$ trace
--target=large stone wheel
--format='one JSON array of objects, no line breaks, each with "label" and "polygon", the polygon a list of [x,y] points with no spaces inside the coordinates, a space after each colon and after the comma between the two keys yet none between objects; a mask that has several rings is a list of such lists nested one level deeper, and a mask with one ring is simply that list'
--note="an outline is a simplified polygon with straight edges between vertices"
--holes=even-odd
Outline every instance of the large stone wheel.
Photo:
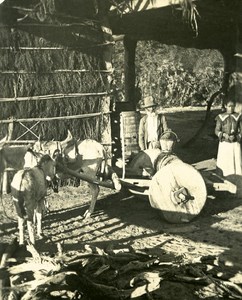
[{"label": "large stone wheel", "polygon": [[172,223],[181,223],[190,221],[200,213],[206,201],[207,195],[206,185],[201,175],[194,167],[179,160],[174,160],[174,161],[160,169],[153,177],[150,184],[149,193],[149,200],[152,207],[160,210],[165,220]]}]

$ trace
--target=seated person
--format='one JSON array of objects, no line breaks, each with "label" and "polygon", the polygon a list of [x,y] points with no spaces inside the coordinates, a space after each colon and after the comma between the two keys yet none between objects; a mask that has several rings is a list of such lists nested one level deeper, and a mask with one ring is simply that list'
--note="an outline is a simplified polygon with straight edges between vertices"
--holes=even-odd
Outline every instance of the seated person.
[{"label": "seated person", "polygon": [[159,143],[161,147],[153,149],[147,149],[139,152],[131,161],[126,168],[126,174],[129,175],[136,176],[134,175],[141,176],[147,176],[149,177],[154,175],[158,169],[164,166],[177,157],[173,152],[174,146],[179,140],[176,134],[171,131],[167,131],[161,135]]}]

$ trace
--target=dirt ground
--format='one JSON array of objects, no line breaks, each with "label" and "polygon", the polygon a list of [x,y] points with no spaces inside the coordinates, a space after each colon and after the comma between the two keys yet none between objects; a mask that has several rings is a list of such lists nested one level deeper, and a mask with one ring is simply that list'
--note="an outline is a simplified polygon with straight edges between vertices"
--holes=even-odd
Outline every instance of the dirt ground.
[{"label": "dirt ground", "polygon": [[[89,201],[89,192],[85,183],[81,183],[80,187],[61,187],[59,194],[49,194],[50,212],[44,219],[43,226],[44,240],[37,241],[36,248],[41,252],[49,254],[55,253],[57,242],[62,244],[64,251],[74,253],[87,244],[97,246],[104,249],[111,244],[123,247],[131,246],[135,249],[150,249],[158,251],[166,251],[175,255],[179,255],[186,261],[192,261],[200,256],[207,255],[216,255],[223,264],[230,267],[235,277],[241,275],[242,265],[242,199],[225,192],[215,192],[208,189],[208,196],[205,206],[199,215],[191,222],[187,224],[169,224],[160,217],[159,213],[150,206],[148,199],[127,194],[123,192],[119,193],[106,188],[101,188],[95,211],[92,218],[83,221],[82,216],[87,208]],[[201,125],[205,116],[205,109],[196,110],[170,111],[166,113],[171,128],[177,133],[181,140],[176,149],[177,155],[184,161],[190,163],[199,163],[198,167],[213,169],[216,163],[217,141],[213,133],[215,123],[214,118],[219,111],[213,110],[208,126],[199,139],[189,147],[181,146],[192,137]],[[6,217],[0,204],[1,224],[0,229],[1,245],[11,241],[17,234],[17,224]],[[9,217],[16,218],[10,196],[6,195],[2,199],[6,213]]]}]

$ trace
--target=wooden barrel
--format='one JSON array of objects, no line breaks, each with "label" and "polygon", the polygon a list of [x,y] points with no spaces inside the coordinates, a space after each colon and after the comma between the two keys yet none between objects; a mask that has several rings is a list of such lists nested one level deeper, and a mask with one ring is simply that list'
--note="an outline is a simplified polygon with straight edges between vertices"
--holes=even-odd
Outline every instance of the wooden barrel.
[{"label": "wooden barrel", "polygon": [[206,201],[207,195],[206,185],[200,173],[192,166],[183,162],[179,159],[175,159],[165,166],[160,169],[153,177],[150,183],[149,192],[149,200],[152,207],[160,210],[165,220],[172,223],[181,223],[190,221],[200,213]]},{"label": "wooden barrel", "polygon": [[138,112],[134,111],[125,111],[127,112],[122,112],[120,115],[120,121],[121,133],[120,131],[121,138],[121,142],[123,150],[125,159],[130,157],[133,154],[137,154],[140,150],[138,144],[138,136],[139,120],[139,116]]}]

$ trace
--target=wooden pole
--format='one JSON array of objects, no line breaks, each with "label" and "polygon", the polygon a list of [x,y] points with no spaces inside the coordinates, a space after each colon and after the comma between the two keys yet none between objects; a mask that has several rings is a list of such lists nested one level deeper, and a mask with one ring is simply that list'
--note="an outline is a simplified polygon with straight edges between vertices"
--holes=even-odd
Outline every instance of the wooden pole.
[{"label": "wooden pole", "polygon": [[57,167],[59,170],[65,174],[67,174],[75,177],[87,182],[99,185],[105,187],[109,188],[114,189],[114,186],[112,182],[102,181],[101,181],[83,173],[79,173],[64,166],[58,162],[57,163]]},{"label": "wooden pole", "polygon": [[5,75],[12,74],[47,74],[51,74],[68,73],[78,73],[76,74],[85,73],[106,73],[108,74],[112,72],[112,70],[92,70],[82,69],[78,70],[66,69],[58,69],[56,70],[55,70],[47,72],[41,72],[31,71],[21,70],[15,71],[13,70],[1,71],[0,74],[7,74]]},{"label": "wooden pole", "polygon": [[[235,110],[240,113],[242,112],[242,52],[242,35],[239,29],[240,25],[238,20],[237,25],[236,23],[231,27],[230,34],[226,43],[220,50],[223,56],[224,60],[224,71],[225,75],[224,76],[223,85],[222,89],[225,95],[225,100],[232,100],[236,102],[236,106]],[[242,10],[242,5],[240,2],[238,8],[241,16]]]},{"label": "wooden pole", "polygon": [[[236,64],[236,60],[234,55],[235,51],[234,46],[233,49],[225,47],[225,48],[220,51],[223,57],[224,61],[224,73],[221,91],[222,91],[223,95],[222,102],[222,109],[226,110],[225,109],[225,101],[227,100],[231,93],[229,93],[231,76],[235,71]],[[230,47],[235,44],[233,43],[231,43],[230,46]]]},{"label": "wooden pole", "polygon": [[[98,17],[101,27],[103,39],[103,42],[110,45],[102,49],[103,68],[110,72],[113,70],[112,63],[112,58],[114,47],[115,41],[114,43],[112,35],[112,31],[107,15],[107,8],[105,3],[100,2],[99,7],[99,12]],[[104,115],[100,120],[100,125],[99,130],[101,137],[101,142],[110,144],[112,140],[111,133],[111,122],[110,115]],[[108,93],[102,100],[101,111],[107,111],[112,110],[110,107],[110,103],[111,99]],[[103,78],[106,86],[107,91],[110,91],[110,85],[112,74],[110,73],[107,77]],[[111,164],[112,150],[111,146],[106,148],[107,157],[108,161],[108,164]]]},{"label": "wooden pole", "polygon": [[[75,47],[40,47],[19,47],[18,50],[36,51],[37,50],[55,50],[53,51],[60,50],[76,50],[89,48],[102,47],[106,47],[110,45],[111,44],[115,44],[115,42],[110,42],[106,43],[103,43],[91,45]],[[13,50],[9,47],[0,47],[0,50]],[[37,26],[38,28],[42,25],[36,24],[39,26]],[[51,27],[53,27],[52,25]]]},{"label": "wooden pole", "polygon": [[7,123],[11,123],[12,121],[17,122],[25,122],[42,121],[60,120],[78,119],[79,118],[87,118],[100,116],[103,114],[110,114],[110,112],[105,112],[107,113],[92,113],[88,114],[74,115],[68,116],[52,117],[34,118],[19,119],[9,120],[11,119],[4,120],[0,120],[0,124]]},{"label": "wooden pole", "polygon": [[125,98],[129,103],[129,110],[134,110],[136,109],[135,96],[135,55],[137,43],[137,41],[131,39],[125,36],[124,40],[123,41],[125,53],[124,58],[124,64],[125,84]]},{"label": "wooden pole", "polygon": [[34,101],[41,100],[50,100],[54,99],[73,98],[79,97],[98,96],[105,96],[109,93],[105,92],[100,92],[98,93],[77,93],[59,94],[40,95],[27,97],[22,97],[4,98],[0,98],[0,102],[14,102],[23,101],[36,100]]},{"label": "wooden pole", "polygon": [[[64,166],[58,162],[57,163],[57,168],[62,172],[65,174],[67,174],[80,179],[89,183],[96,184],[100,186],[112,189],[115,189],[113,182],[109,181],[101,181],[83,173],[79,173]],[[142,192],[146,189],[146,187],[140,186],[137,185],[132,183],[127,180],[122,180],[120,179],[122,186],[128,189],[131,189]]]}]

